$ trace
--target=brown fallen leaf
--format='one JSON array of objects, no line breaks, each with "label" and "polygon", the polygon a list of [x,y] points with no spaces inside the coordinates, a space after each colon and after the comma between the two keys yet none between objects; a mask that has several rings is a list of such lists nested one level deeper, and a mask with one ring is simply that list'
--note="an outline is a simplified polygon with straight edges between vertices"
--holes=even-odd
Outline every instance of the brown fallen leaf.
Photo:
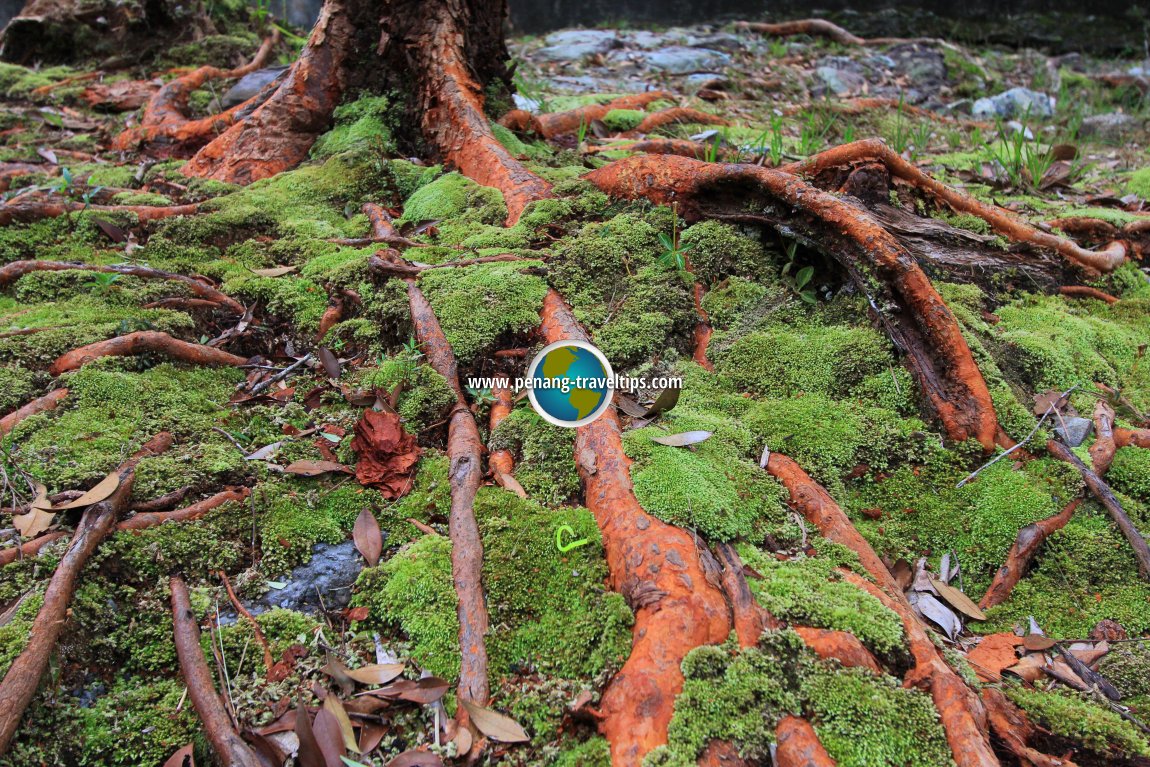
[{"label": "brown fallen leaf", "polygon": [[663,390],[648,410],[642,415],[649,418],[672,409],[677,405],[682,389],[678,387],[674,387]]},{"label": "brown fallen leaf", "polygon": [[1056,642],[1045,635],[1037,634],[1029,634],[1024,637],[1023,642],[1024,647],[1029,651],[1034,652],[1039,652],[1044,651],[1054,646]]},{"label": "brown fallen leaf", "polygon": [[121,480],[117,471],[109,474],[95,486],[74,500],[52,508],[57,511],[88,506],[104,500],[113,494],[119,486]]},{"label": "brown fallen leaf", "polygon": [[369,685],[379,685],[386,684],[399,676],[405,670],[405,664],[400,663],[392,664],[374,664],[366,665],[356,669],[350,669],[346,671],[347,676],[360,684]]},{"label": "brown fallen leaf", "polygon": [[369,690],[364,694],[390,699],[397,699],[422,704],[432,703],[440,699],[450,687],[448,681],[432,676],[415,681],[404,679],[399,679],[385,687],[374,690]]},{"label": "brown fallen leaf", "polygon": [[528,742],[530,738],[526,732],[519,724],[509,717],[488,708],[461,699],[459,703],[465,708],[472,722],[479,731],[492,740],[499,742],[509,743]]},{"label": "brown fallen leaf", "polygon": [[712,432],[698,430],[658,437],[652,437],[650,441],[665,445],[679,447],[685,447],[705,441],[712,435]]},{"label": "brown fallen leaf", "polygon": [[342,374],[342,367],[337,357],[331,349],[324,347],[318,350],[317,354],[324,368],[326,375],[330,378],[338,380]]},{"label": "brown fallen leaf", "polygon": [[329,693],[324,699],[322,707],[333,715],[339,726],[345,748],[348,751],[359,753],[360,749],[356,740],[352,724],[342,703],[336,695]]},{"label": "brown fallen leaf", "polygon": [[327,761],[312,726],[307,710],[302,701],[297,704],[294,730],[299,742],[297,757],[300,767],[328,767]]},{"label": "brown fallen leaf", "polygon": [[1018,663],[1003,670],[1002,673],[1009,673],[1031,684],[1044,676],[1043,668],[1046,664],[1046,660],[1043,655],[1035,653],[1027,655],[1020,659]]},{"label": "brown fallen leaf", "polygon": [[32,508],[29,512],[11,517],[13,526],[17,529],[22,537],[30,539],[35,537],[49,528],[55,518],[55,513],[38,508]]},{"label": "brown fallen leaf", "polygon": [[250,271],[257,276],[272,278],[283,276],[297,271],[298,267],[290,265],[261,269],[255,269]]},{"label": "brown fallen leaf", "polygon": [[195,767],[194,753],[194,744],[189,743],[176,752],[165,761],[163,767]]},{"label": "brown fallen leaf", "polygon": [[378,489],[387,499],[396,499],[406,494],[413,486],[413,474],[421,453],[415,437],[405,431],[398,415],[369,409],[365,411],[355,428],[355,436],[350,445],[359,458],[354,471],[361,485]]},{"label": "brown fallen leaf", "polygon": [[284,468],[285,473],[308,477],[312,477],[332,472],[345,472],[350,473],[350,468],[337,462],[318,460],[298,460],[293,462]]},{"label": "brown fallen leaf", "polygon": [[319,710],[312,725],[314,736],[327,767],[345,767],[342,758],[347,753],[340,724],[334,714],[325,706]]},{"label": "brown fallen leaf", "polygon": [[378,564],[382,551],[382,534],[377,520],[368,508],[363,508],[359,514],[354,524],[353,531],[353,539],[355,547],[365,559],[369,567],[373,567]]},{"label": "brown fallen leaf", "polygon": [[931,583],[939,594],[949,605],[970,618],[981,621],[987,619],[985,613],[962,591],[940,580],[932,579]]},{"label": "brown fallen leaf", "polygon": [[386,726],[372,722],[364,722],[361,727],[358,745],[359,753],[363,754],[367,754],[376,748],[388,732],[388,728]]},{"label": "brown fallen leaf", "polygon": [[504,472],[495,472],[494,477],[497,483],[502,487],[516,494],[522,499],[527,499],[527,492],[517,480],[511,475]]},{"label": "brown fallen leaf", "polygon": [[443,767],[443,761],[436,755],[426,751],[409,750],[401,753],[386,763],[386,767]]}]

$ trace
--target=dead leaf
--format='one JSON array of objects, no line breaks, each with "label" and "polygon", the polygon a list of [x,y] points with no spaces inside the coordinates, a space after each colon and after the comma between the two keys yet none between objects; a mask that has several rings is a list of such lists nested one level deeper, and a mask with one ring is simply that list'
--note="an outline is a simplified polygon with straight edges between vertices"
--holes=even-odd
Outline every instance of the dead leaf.
[{"label": "dead leaf", "polygon": [[342,367],[336,355],[328,348],[324,347],[318,349],[317,354],[323,366],[328,377],[334,379],[339,379],[342,374]]},{"label": "dead leaf", "polygon": [[315,739],[319,747],[327,767],[344,767],[344,763],[341,757],[347,753],[340,724],[335,715],[325,706],[318,711],[312,726]]},{"label": "dead leaf", "polygon": [[465,727],[458,727],[455,736],[451,739],[456,746],[457,753],[462,756],[467,755],[471,750],[473,743],[473,737],[471,731]]},{"label": "dead leaf", "polygon": [[430,752],[424,751],[411,750],[401,753],[386,763],[386,767],[443,767],[443,762],[438,756]]},{"label": "dead leaf", "polygon": [[1018,663],[1016,648],[1021,642],[1020,638],[1009,632],[986,635],[967,655],[967,659],[981,680],[988,682],[997,682],[1004,671]]},{"label": "dead leaf", "polygon": [[1051,159],[1057,161],[1068,161],[1076,159],[1078,155],[1078,149],[1075,145],[1069,144],[1058,144],[1051,147],[1050,152]]},{"label": "dead leaf", "polygon": [[387,499],[394,500],[404,495],[412,488],[414,471],[421,453],[415,437],[405,431],[397,414],[366,410],[355,428],[355,435],[350,446],[359,458],[354,471],[361,486],[378,488]]},{"label": "dead leaf", "polygon": [[441,698],[450,687],[449,683],[437,677],[430,676],[416,681],[405,679],[400,679],[385,687],[375,690],[371,690],[364,694],[391,699],[397,699],[422,704],[433,703]]},{"label": "dead leaf", "polygon": [[54,151],[45,147],[37,147],[36,153],[52,165],[58,165],[58,159]]},{"label": "dead leaf", "polygon": [[668,446],[683,447],[699,443],[704,441],[712,436],[712,432],[706,431],[690,431],[659,437],[652,437],[651,441]]},{"label": "dead leaf", "polygon": [[916,592],[917,599],[914,604],[921,614],[939,626],[950,639],[955,639],[961,630],[961,623],[953,611],[929,593],[925,592]]},{"label": "dead leaf", "polygon": [[11,517],[13,526],[17,529],[22,537],[30,539],[35,537],[49,528],[55,518],[55,513],[38,508],[32,508],[28,513]]},{"label": "dead leaf", "polygon": [[257,276],[272,278],[283,276],[297,271],[298,267],[292,265],[261,269],[255,269],[250,271]]},{"label": "dead leaf", "polygon": [[1023,657],[1018,663],[1008,668],[1004,669],[1002,673],[1009,673],[1029,683],[1033,683],[1044,676],[1043,668],[1046,662],[1044,656],[1039,654],[1032,654]]},{"label": "dead leaf", "polygon": [[614,401],[617,407],[627,415],[633,417],[641,417],[645,415],[648,409],[639,404],[635,399],[619,390],[615,390]]},{"label": "dead leaf", "polygon": [[388,728],[386,726],[372,722],[364,722],[361,728],[358,744],[359,753],[363,754],[367,754],[376,748],[388,732]]},{"label": "dead leaf", "polygon": [[315,734],[306,708],[301,701],[297,704],[295,722],[295,733],[299,740],[299,747],[297,757],[301,767],[328,767],[326,759]]},{"label": "dead leaf", "polygon": [[912,568],[908,561],[904,559],[899,559],[894,564],[891,570],[892,575],[901,590],[905,592],[911,585],[914,577]]},{"label": "dead leaf", "polygon": [[93,223],[111,240],[115,243],[123,243],[127,241],[128,237],[128,233],[123,229],[109,222],[96,218],[88,219]]},{"label": "dead leaf", "polygon": [[983,611],[962,591],[940,580],[932,579],[931,583],[939,594],[949,605],[970,618],[981,621],[987,619]]},{"label": "dead leaf", "polygon": [[1054,640],[1040,634],[1032,634],[1025,635],[1023,641],[1023,645],[1028,651],[1035,652],[1041,652],[1051,648],[1057,643]]},{"label": "dead leaf", "polygon": [[308,477],[312,477],[332,472],[343,472],[352,473],[348,467],[336,462],[319,460],[298,460],[293,462],[284,468],[285,473]]},{"label": "dead leaf", "polygon": [[479,731],[494,741],[508,743],[528,742],[530,738],[521,726],[509,717],[492,710],[461,699],[458,702],[465,708],[472,722]]},{"label": "dead leaf", "polygon": [[118,472],[113,472],[108,475],[95,486],[76,499],[59,506],[53,507],[55,511],[88,506],[104,500],[113,494],[120,485],[120,477]]},{"label": "dead leaf", "polygon": [[382,550],[382,535],[378,522],[369,509],[363,508],[359,514],[354,524],[353,533],[353,540],[356,548],[365,559],[369,567],[373,567],[378,564]]},{"label": "dead leaf", "polygon": [[359,683],[366,685],[379,685],[386,684],[399,676],[405,668],[405,664],[401,663],[393,664],[371,664],[355,669],[346,670],[347,676]]},{"label": "dead leaf", "polygon": [[330,693],[324,698],[323,708],[332,714],[339,726],[344,745],[347,751],[359,753],[359,747],[356,740],[353,727],[347,713],[338,697]]},{"label": "dead leaf", "polygon": [[244,460],[270,460],[276,454],[283,443],[281,440],[264,446],[256,450],[249,454],[244,456]]},{"label": "dead leaf", "polygon": [[674,387],[663,390],[652,405],[643,415],[643,417],[651,417],[671,410],[677,405],[681,392],[680,387]]},{"label": "dead leaf", "polygon": [[195,767],[194,754],[194,744],[190,743],[181,748],[165,761],[163,767]]},{"label": "dead leaf", "polygon": [[1034,396],[1035,405],[1032,411],[1035,415],[1040,416],[1044,415],[1049,410],[1055,412],[1059,412],[1065,407],[1068,400],[1063,398],[1061,392],[1052,389]]},{"label": "dead leaf", "polygon": [[344,695],[349,695],[355,690],[355,681],[350,675],[349,669],[337,659],[329,657],[328,662],[319,670],[329,676],[340,686],[341,690]]}]

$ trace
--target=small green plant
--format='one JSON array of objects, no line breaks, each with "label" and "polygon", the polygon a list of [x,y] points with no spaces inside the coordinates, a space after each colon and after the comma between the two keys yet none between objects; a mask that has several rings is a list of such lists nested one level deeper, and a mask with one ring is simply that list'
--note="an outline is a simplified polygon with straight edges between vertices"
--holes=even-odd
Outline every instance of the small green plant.
[{"label": "small green plant", "polygon": [[783,158],[784,147],[783,122],[782,117],[776,115],[771,118],[769,141],[769,152],[771,165],[775,167],[779,166]]},{"label": "small green plant", "polygon": [[801,127],[799,143],[799,153],[805,156],[813,155],[819,151],[824,145],[826,137],[837,121],[837,115],[832,114],[825,120],[820,120],[816,113],[810,112]]},{"label": "small green plant", "polygon": [[813,266],[803,267],[792,273],[797,265],[796,260],[798,245],[797,240],[784,240],[784,249],[788,259],[781,272],[781,279],[788,287],[806,303],[813,304],[817,303],[817,296],[814,290],[807,287],[814,276],[815,270]]},{"label": "small green plant", "polygon": [[658,233],[658,239],[664,249],[658,260],[663,265],[680,271],[686,269],[686,255],[690,249],[681,248],[677,226],[678,222],[677,203],[673,208],[672,234],[669,236],[662,232]]},{"label": "small green plant", "polygon": [[577,147],[583,148],[589,126],[585,118],[581,117],[577,132]]},{"label": "small green plant", "polygon": [[110,273],[98,272],[93,274],[91,279],[87,284],[94,294],[99,295],[106,295],[110,293],[115,284],[122,275],[117,273]]},{"label": "small green plant", "polygon": [[933,136],[933,129],[929,124],[924,122],[919,124],[912,132],[911,137],[910,156],[912,160],[917,158],[921,154],[926,151]]},{"label": "small green plant", "polygon": [[1004,173],[1008,182],[1015,187],[1037,187],[1054,161],[1052,147],[1043,148],[1036,142],[1028,140],[1027,113],[1021,122],[1021,127],[1013,130],[1000,119],[997,122],[997,139],[986,144],[986,150],[990,160]]},{"label": "small green plant", "polygon": [[890,137],[890,143],[895,152],[901,155],[905,152],[910,140],[910,131],[907,125],[904,108],[905,100],[904,95],[900,93],[895,118],[895,124],[893,133]]}]

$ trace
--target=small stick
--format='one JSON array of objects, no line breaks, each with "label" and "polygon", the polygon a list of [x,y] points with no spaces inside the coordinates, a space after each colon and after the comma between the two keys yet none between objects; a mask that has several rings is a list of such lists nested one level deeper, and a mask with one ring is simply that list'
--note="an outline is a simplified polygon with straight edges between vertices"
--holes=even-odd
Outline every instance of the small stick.
[{"label": "small stick", "polygon": [[250,394],[256,394],[287,377],[298,368],[306,364],[312,360],[313,355],[309,352],[305,356],[301,358],[271,377],[254,385],[249,391]]},{"label": "small stick", "polygon": [[274,665],[274,661],[269,644],[254,616],[249,611],[238,598],[225,572],[221,570],[216,572],[223,583],[230,600],[238,613],[244,617],[252,626],[257,640],[262,648],[265,667],[269,674]]}]

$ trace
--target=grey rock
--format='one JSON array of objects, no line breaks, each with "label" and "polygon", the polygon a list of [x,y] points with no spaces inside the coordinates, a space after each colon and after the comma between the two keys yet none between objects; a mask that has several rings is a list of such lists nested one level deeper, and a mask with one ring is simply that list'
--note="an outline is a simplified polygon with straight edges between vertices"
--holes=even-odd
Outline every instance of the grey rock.
[{"label": "grey rock", "polygon": [[707,72],[692,74],[685,77],[683,82],[685,90],[692,91],[701,87],[713,81],[729,82],[725,75],[716,73]]},{"label": "grey rock", "polygon": [[821,66],[816,69],[816,75],[835,95],[842,96],[848,95],[861,90],[866,83],[865,78],[860,74],[850,71],[827,66]]},{"label": "grey rock", "polygon": [[243,77],[231,88],[225,93],[221,101],[223,108],[227,109],[242,103],[253,97],[268,84],[272,82],[286,70],[287,66],[279,66],[256,70]]},{"label": "grey rock", "polygon": [[681,46],[672,46],[646,53],[644,57],[646,65],[673,75],[681,75],[702,72],[710,72],[724,68],[731,63],[731,56],[712,49]]},{"label": "grey rock", "polygon": [[545,39],[546,46],[535,52],[534,57],[541,60],[555,62],[578,61],[588,56],[605,53],[622,45],[615,32],[608,30],[566,30],[548,35]]},{"label": "grey rock", "polygon": [[927,46],[911,44],[894,46],[886,52],[892,63],[891,68],[895,74],[906,78],[908,84],[916,89],[933,92],[938,90],[946,83],[947,70],[943,54],[940,50]]},{"label": "grey rock", "polygon": [[720,32],[706,35],[692,35],[688,37],[686,42],[688,46],[693,47],[715,49],[731,52],[742,50],[745,46],[744,40],[735,34]]},{"label": "grey rock", "polygon": [[976,116],[1005,117],[1003,118],[1020,117],[1026,114],[1036,117],[1049,117],[1053,112],[1053,99],[1049,95],[1021,87],[1017,87],[988,98],[977,99],[971,112]]},{"label": "grey rock", "polygon": [[281,579],[286,585],[281,589],[271,588],[264,598],[268,606],[315,613],[321,610],[321,605],[328,609],[345,606],[349,601],[351,588],[365,563],[350,540],[335,545],[322,543],[313,546],[311,560],[306,564],[295,568],[288,577]]},{"label": "grey rock", "polygon": [[1089,437],[1093,430],[1093,424],[1090,419],[1075,417],[1066,419],[1054,429],[1055,436],[1061,441],[1071,447],[1078,447]]},{"label": "grey rock", "polygon": [[1083,138],[1090,138],[1105,141],[1117,141],[1140,129],[1141,123],[1138,119],[1128,114],[1116,112],[1089,116],[1083,119],[1078,134]]}]

